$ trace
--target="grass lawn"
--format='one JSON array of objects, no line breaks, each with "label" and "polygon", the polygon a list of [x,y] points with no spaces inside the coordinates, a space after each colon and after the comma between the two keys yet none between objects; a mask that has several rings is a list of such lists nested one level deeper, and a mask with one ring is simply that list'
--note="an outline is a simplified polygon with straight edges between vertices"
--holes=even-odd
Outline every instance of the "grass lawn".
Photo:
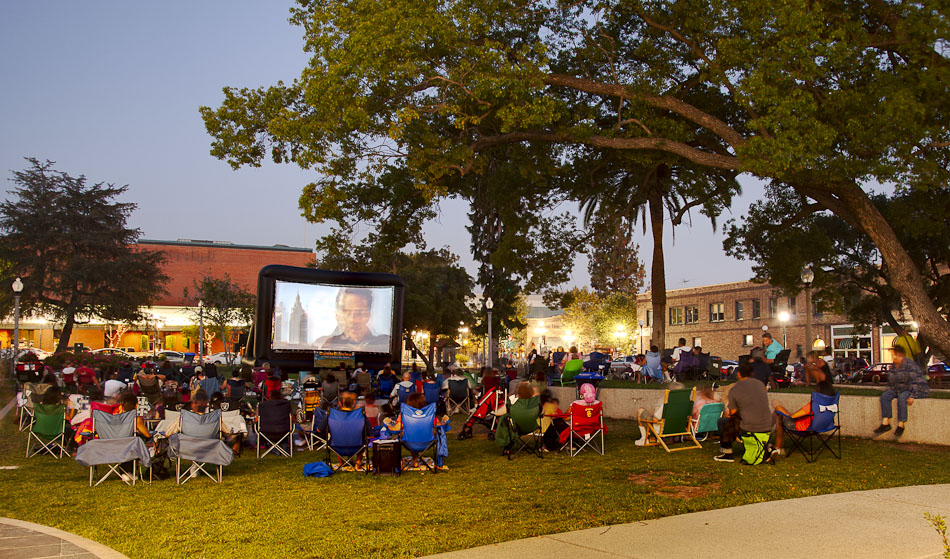
[{"label": "grass lawn", "polygon": [[[765,501],[828,493],[906,485],[950,482],[949,448],[844,439],[844,461],[824,456],[811,465],[798,455],[773,466],[745,467],[712,461],[717,444],[708,442],[703,449],[668,454],[658,447],[634,447],[639,432],[630,421],[610,421],[606,456],[585,453],[576,458],[547,453],[542,460],[525,454],[507,462],[478,426],[474,440],[450,440],[449,470],[436,475],[409,472],[395,479],[348,473],[317,480],[302,477],[303,464],[323,458],[326,454],[302,452],[287,460],[269,456],[259,461],[247,452],[224,471],[224,483],[217,486],[205,477],[180,487],[168,480],[128,487],[113,479],[96,488],[88,488],[88,471],[70,459],[24,458],[25,439],[9,416],[0,424],[0,466],[20,465],[20,469],[0,471],[0,515],[54,526],[100,542],[133,557],[295,556],[300,557],[404,557],[440,552],[539,535]],[[453,436],[465,418],[456,416]]]},{"label": "grass lawn", "polygon": [[[613,379],[603,380],[600,386],[604,388],[633,389],[643,389],[662,390],[667,388],[667,384],[657,383],[637,383],[629,380]],[[886,385],[849,385],[837,387],[843,396],[860,396],[879,397],[882,392],[887,389]],[[773,393],[797,393],[810,394],[814,391],[814,386],[792,386],[784,388],[780,388],[769,391]],[[950,391],[938,390],[931,390],[929,397],[936,399],[950,399]],[[711,384],[711,380],[687,381],[681,383],[688,388]],[[731,381],[717,384],[731,384]]]}]

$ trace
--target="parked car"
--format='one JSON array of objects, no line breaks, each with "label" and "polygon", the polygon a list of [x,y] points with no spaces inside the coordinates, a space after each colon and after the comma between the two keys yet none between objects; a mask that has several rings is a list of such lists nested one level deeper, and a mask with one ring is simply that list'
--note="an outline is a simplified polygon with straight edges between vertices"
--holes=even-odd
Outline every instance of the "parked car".
[{"label": "parked car", "polygon": [[212,363],[216,365],[227,365],[238,366],[241,362],[241,356],[234,353],[230,353],[230,363],[228,359],[228,355],[224,352],[219,352],[204,357],[203,360],[206,363]]},{"label": "parked car", "polygon": [[115,356],[126,358],[130,360],[134,359],[134,356],[129,352],[123,349],[117,348],[102,348],[100,349],[96,349],[91,351],[91,353],[96,354]]},{"label": "parked car", "polygon": [[[164,359],[174,364],[179,364],[183,363],[185,359],[185,355],[180,352],[169,350],[162,350],[155,352],[155,359],[153,360],[161,361],[164,355]],[[148,353],[147,356],[151,357],[152,353]]]},{"label": "parked car", "polygon": [[623,373],[628,370],[632,370],[631,367],[635,362],[637,356],[629,355],[611,361],[610,366],[611,372]]},{"label": "parked car", "polygon": [[893,363],[877,363],[866,368],[856,371],[852,376],[852,383],[859,383],[868,382],[875,383],[886,383],[888,379],[888,371],[894,367]]},{"label": "parked car", "polygon": [[18,361],[23,361],[25,356],[31,353],[35,355],[39,360],[43,360],[52,355],[52,353],[38,348],[24,348],[19,351],[17,358]]}]

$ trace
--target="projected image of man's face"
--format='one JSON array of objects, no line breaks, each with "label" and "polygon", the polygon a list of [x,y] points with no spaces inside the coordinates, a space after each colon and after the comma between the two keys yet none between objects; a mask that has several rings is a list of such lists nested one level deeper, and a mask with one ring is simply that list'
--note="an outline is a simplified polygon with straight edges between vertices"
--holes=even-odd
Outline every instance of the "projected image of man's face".
[{"label": "projected image of man's face", "polygon": [[346,292],[341,298],[340,304],[337,310],[337,318],[338,324],[342,329],[345,336],[351,341],[360,342],[370,334],[369,321],[371,314],[371,295],[366,291],[360,292]]}]

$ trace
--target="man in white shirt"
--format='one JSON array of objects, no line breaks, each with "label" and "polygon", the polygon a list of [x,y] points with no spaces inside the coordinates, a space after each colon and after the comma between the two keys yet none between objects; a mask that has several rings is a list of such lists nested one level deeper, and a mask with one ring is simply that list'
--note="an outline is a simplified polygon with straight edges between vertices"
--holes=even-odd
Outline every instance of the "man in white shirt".
[{"label": "man in white shirt", "polygon": [[680,360],[680,355],[685,352],[691,352],[693,347],[686,345],[686,338],[680,338],[678,342],[678,346],[673,350],[672,357],[674,364]]},{"label": "man in white shirt", "polygon": [[405,372],[402,377],[402,381],[396,384],[393,389],[390,395],[390,398],[396,400],[398,403],[398,399],[399,387],[404,387],[414,391],[415,385],[411,380],[411,375],[409,372]]},{"label": "man in white shirt", "polygon": [[126,389],[127,385],[117,379],[117,373],[114,372],[110,374],[109,380],[105,382],[103,390],[104,394],[107,399],[117,397],[119,393]]}]

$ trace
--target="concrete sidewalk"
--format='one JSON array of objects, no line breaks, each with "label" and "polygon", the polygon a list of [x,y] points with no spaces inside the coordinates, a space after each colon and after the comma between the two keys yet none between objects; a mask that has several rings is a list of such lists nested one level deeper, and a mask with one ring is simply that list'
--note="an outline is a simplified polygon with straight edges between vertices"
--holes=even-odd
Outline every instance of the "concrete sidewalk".
[{"label": "concrete sidewalk", "polygon": [[0,518],[0,557],[5,559],[50,558],[68,557],[74,559],[128,559],[124,555],[98,543],[64,531],[32,523],[6,518]]},{"label": "concrete sidewalk", "polygon": [[939,535],[924,517],[924,513],[939,514],[950,521],[950,485],[930,485],[834,494],[762,503],[682,515],[641,522],[597,528],[514,541],[432,556],[450,559],[543,557],[547,559],[608,558],[714,557],[745,558],[860,557],[864,559],[881,558],[943,558],[943,546]]}]

